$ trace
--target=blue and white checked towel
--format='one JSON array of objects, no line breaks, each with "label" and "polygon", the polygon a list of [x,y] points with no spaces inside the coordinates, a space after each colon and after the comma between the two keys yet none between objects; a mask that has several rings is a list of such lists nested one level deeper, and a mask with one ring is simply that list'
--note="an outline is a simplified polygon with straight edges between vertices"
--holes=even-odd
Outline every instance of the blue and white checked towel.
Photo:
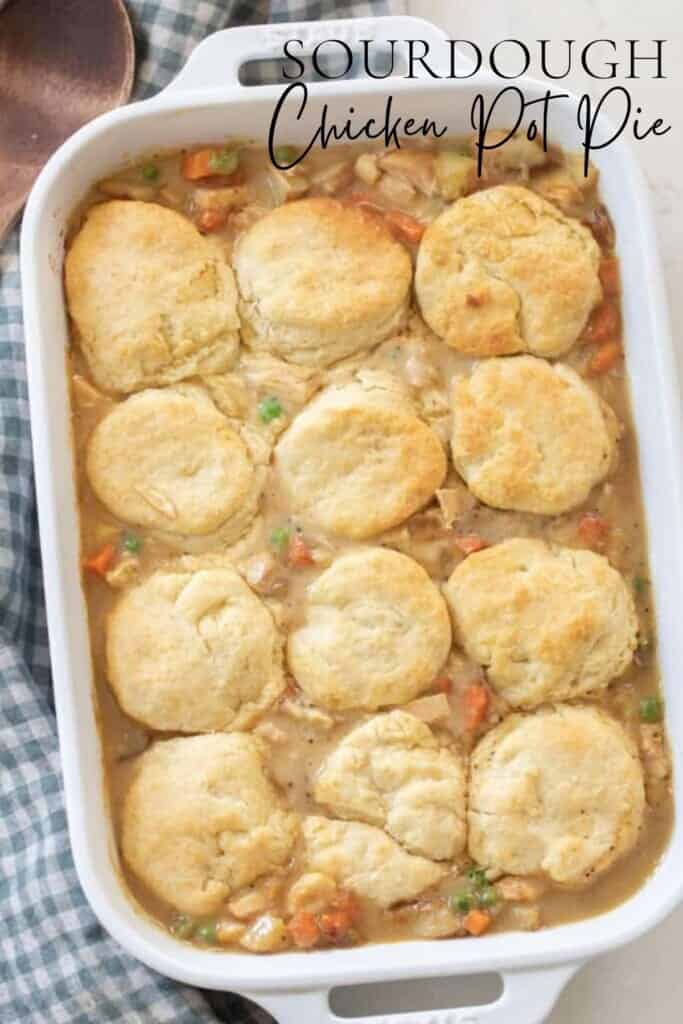
[{"label": "blue and white checked towel", "polygon": [[[0,254],[0,888],[1,910],[0,1023],[5,1024],[162,1024],[209,1024],[220,1018],[238,1024],[265,1024],[270,1017],[237,997],[201,993],[166,980],[128,957],[98,924],[81,891],[72,862],[66,826],[51,683],[33,484],[18,261],[18,233],[15,229]],[[137,98],[147,97],[170,82],[197,43],[207,34],[230,25],[386,13],[387,3],[350,0],[127,0],[138,44]]]}]

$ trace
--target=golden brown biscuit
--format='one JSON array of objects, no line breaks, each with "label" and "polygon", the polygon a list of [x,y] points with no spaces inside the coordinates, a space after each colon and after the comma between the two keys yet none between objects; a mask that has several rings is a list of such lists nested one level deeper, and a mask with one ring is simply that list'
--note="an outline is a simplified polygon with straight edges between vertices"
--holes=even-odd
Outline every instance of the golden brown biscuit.
[{"label": "golden brown biscuit", "polygon": [[198,373],[220,372],[232,365],[239,343],[236,285],[232,271],[212,242],[202,236],[187,217],[151,202],[110,201],[93,206],[67,252],[65,264],[65,279],[68,307],[95,383],[106,392],[131,392],[148,386],[172,383]]},{"label": "golden brown biscuit", "polygon": [[303,624],[290,633],[287,654],[290,668],[300,686],[313,702],[332,709],[362,708],[372,710],[389,705],[406,703],[428,687],[444,664],[451,645],[451,628],[445,601],[423,568],[407,556],[382,548],[356,550],[342,555],[308,587],[303,613]]},{"label": "golden brown biscuit", "polygon": [[108,616],[106,632],[107,677],[125,713],[154,729],[184,732],[203,732],[246,729],[275,701],[284,688],[281,640],[271,614],[234,569],[229,566],[193,572],[158,572],[122,595]]},{"label": "golden brown biscuit", "polygon": [[406,250],[396,241],[381,220],[362,210],[332,199],[318,197],[287,203],[258,220],[240,239],[235,250],[234,262],[240,294],[240,307],[244,341],[253,349],[264,350],[296,363],[324,367],[354,353],[371,348],[396,331],[406,315],[412,276],[411,260]]},{"label": "golden brown biscuit", "polygon": [[133,872],[158,897],[179,910],[193,915],[214,914],[233,892],[287,863],[298,832],[298,816],[284,810],[280,798],[264,771],[264,747],[255,737],[237,733],[176,738],[157,742],[136,760],[132,780],[123,800],[121,845],[124,859]]},{"label": "golden brown biscuit", "polygon": [[143,391],[119,404],[98,424],[89,440],[86,459],[87,477],[97,496],[115,516],[125,522],[159,531],[171,537],[198,537],[220,532],[222,542],[227,543],[243,534],[254,518],[265,470],[255,466],[249,448],[200,388],[182,385],[176,388]]},{"label": "golden brown biscuit", "polygon": [[452,610],[457,637],[470,658],[486,667],[490,683],[514,707],[533,708],[541,703],[574,698],[601,691],[630,665],[637,642],[638,623],[633,598],[624,578],[603,557],[590,551],[550,546],[539,540],[511,539],[470,556],[457,567],[444,589]]},{"label": "golden brown biscuit", "polygon": [[570,367],[527,356],[490,360],[479,363],[470,376],[455,379],[452,392],[452,461],[474,495],[485,504],[498,508],[547,515],[559,515],[585,502],[592,488],[611,472],[616,462],[619,425],[612,410]]},{"label": "golden brown biscuit", "polygon": [[483,737],[472,754],[470,775],[469,852],[480,865],[514,875],[544,874],[554,882],[579,888],[590,883],[634,846],[642,826],[645,804],[643,777],[637,749],[621,725],[598,708],[560,705],[528,715],[511,715]]},{"label": "golden brown biscuit", "polygon": [[310,403],[296,418],[275,448],[275,464],[283,491],[295,514],[309,518],[313,525],[328,532],[355,539],[369,538],[402,522],[428,502],[445,477],[447,465],[443,447],[437,436],[416,414],[404,394],[389,387],[355,381],[343,385],[330,387]]},{"label": "golden brown biscuit", "polygon": [[413,899],[444,876],[445,868],[424,858],[407,853],[380,829],[356,822],[342,822],[316,816],[307,816],[302,822],[307,870],[332,878],[337,884],[384,908]]},{"label": "golden brown biscuit", "polygon": [[415,281],[416,293],[422,313],[429,326],[450,346],[463,353],[484,356],[529,352],[544,356],[559,356],[573,345],[602,294],[598,274],[600,251],[589,230],[528,189],[519,186],[503,185],[475,193],[454,203],[429,226],[419,248]]},{"label": "golden brown biscuit", "polygon": [[410,852],[436,860],[450,860],[463,851],[466,839],[466,778],[463,760],[456,752],[440,746],[428,726],[411,714],[398,710],[373,718],[352,730],[326,759],[314,782],[315,801],[324,805],[341,818],[362,821],[382,828]]}]

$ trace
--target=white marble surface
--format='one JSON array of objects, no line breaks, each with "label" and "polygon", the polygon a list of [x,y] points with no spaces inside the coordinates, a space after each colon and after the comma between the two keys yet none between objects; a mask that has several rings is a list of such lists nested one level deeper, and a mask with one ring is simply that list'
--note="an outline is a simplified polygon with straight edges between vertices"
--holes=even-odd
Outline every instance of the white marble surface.
[{"label": "white marble surface", "polygon": [[[452,37],[470,39],[485,47],[508,37],[523,39],[528,45],[539,38],[588,40],[596,38],[652,40],[658,38],[670,40],[665,48],[665,82],[615,80],[614,84],[627,84],[638,103],[674,126],[671,132],[661,139],[639,143],[636,151],[646,171],[651,186],[669,295],[674,333],[678,341],[679,363],[683,369],[683,268],[683,138],[681,131],[683,100],[683,6],[679,0],[575,0],[570,4],[544,4],[534,0],[398,0],[394,9],[430,19],[446,28]],[[550,1024],[679,1024],[683,1019],[683,907],[651,934],[622,950],[589,964],[569,985],[549,1019]],[[594,83],[580,70],[565,81],[571,91],[600,93],[605,83]]]}]

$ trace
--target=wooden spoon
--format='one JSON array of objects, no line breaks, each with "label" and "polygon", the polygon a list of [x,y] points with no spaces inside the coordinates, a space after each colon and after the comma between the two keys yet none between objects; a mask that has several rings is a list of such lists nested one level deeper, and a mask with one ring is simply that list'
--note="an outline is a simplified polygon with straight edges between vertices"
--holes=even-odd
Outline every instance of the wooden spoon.
[{"label": "wooden spoon", "polygon": [[133,84],[135,54],[132,30],[122,0],[10,0],[5,7],[0,0],[0,242],[15,221],[38,174],[49,157],[67,137],[96,116],[127,101]]}]

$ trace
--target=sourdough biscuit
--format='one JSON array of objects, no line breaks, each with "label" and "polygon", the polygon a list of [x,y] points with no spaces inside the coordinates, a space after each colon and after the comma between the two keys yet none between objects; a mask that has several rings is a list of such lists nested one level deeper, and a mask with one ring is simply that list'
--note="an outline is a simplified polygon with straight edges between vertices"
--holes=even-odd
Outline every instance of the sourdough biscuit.
[{"label": "sourdough biscuit", "polygon": [[186,217],[152,202],[110,201],[92,207],[68,251],[65,263],[65,280],[68,308],[76,329],[77,337],[95,382],[103,391],[128,393],[146,387],[176,382],[195,374],[224,371],[232,364],[239,345],[237,294],[233,273],[214,244],[202,236]]},{"label": "sourdough biscuit", "polygon": [[395,551],[376,548],[358,550],[342,555],[309,586],[303,611],[303,625],[290,633],[288,644],[289,666],[299,685],[313,702],[332,709],[362,708],[372,710],[389,705],[406,703],[429,686],[447,658],[451,643],[451,628],[445,601],[423,568],[410,558]]},{"label": "sourdough biscuit", "polygon": [[418,255],[415,283],[418,301],[426,322],[452,348],[478,357],[526,352],[544,356],[559,356],[575,343],[602,294],[598,274],[600,250],[588,229],[524,187],[503,185],[475,193],[453,204],[430,225],[422,240]]},{"label": "sourdough biscuit", "polygon": [[275,448],[275,466],[283,491],[295,514],[310,518],[314,525],[328,532],[353,539],[366,539],[401,523],[429,501],[443,481],[447,468],[446,456],[439,438],[414,412],[409,399],[393,388],[355,380],[339,386],[332,386],[314,399],[295,419]]},{"label": "sourdough biscuit", "polygon": [[96,427],[88,442],[86,468],[88,479],[96,495],[115,516],[125,522],[158,531],[172,537],[200,537],[220,531],[222,543],[230,543],[246,531],[255,515],[263,479],[263,471],[255,466],[248,446],[217,409],[202,389],[185,385],[162,390],[147,390],[131,397],[115,407]]},{"label": "sourdough biscuit", "polygon": [[466,780],[464,763],[457,753],[439,745],[428,726],[409,713],[397,710],[374,718],[352,730],[324,762],[314,783],[314,798],[341,818],[361,821],[383,828],[409,852],[437,860],[451,860],[464,849],[466,838]]},{"label": "sourdough biscuit", "polygon": [[246,729],[274,702],[284,689],[282,642],[270,612],[232,567],[226,567],[193,572],[158,572],[122,595],[108,616],[106,630],[107,677],[125,713],[154,729],[184,732],[203,732]]},{"label": "sourdough biscuit", "polygon": [[407,853],[380,829],[362,823],[337,821],[317,816],[307,816],[302,822],[307,870],[332,878],[336,884],[381,907],[387,908],[396,903],[413,899],[444,876],[445,868],[424,858]]},{"label": "sourdough biscuit", "polygon": [[634,846],[643,823],[645,801],[642,771],[637,749],[621,725],[598,708],[561,705],[528,715],[512,715],[491,731],[477,744],[471,759],[469,806],[469,852],[480,865],[514,875],[542,874],[560,885],[580,887],[590,883]]},{"label": "sourdough biscuit", "polygon": [[478,364],[470,376],[455,379],[452,392],[452,461],[474,495],[485,504],[498,508],[544,515],[559,515],[585,502],[592,488],[606,478],[616,464],[620,427],[612,410],[571,368],[525,355],[507,359],[491,359]]},{"label": "sourdough biscuit", "polygon": [[295,363],[324,367],[354,353],[372,348],[399,328],[407,312],[413,269],[408,252],[396,241],[381,220],[362,210],[329,198],[311,198],[284,204],[255,223],[240,239],[235,249],[234,264],[239,288],[243,338],[252,349],[266,351]]},{"label": "sourdough biscuit", "polygon": [[511,539],[470,556],[457,567],[444,589],[453,613],[456,635],[470,658],[486,667],[490,684],[514,707],[532,708],[542,703],[570,699],[601,691],[630,665],[637,643],[638,622],[632,594],[622,576],[601,556],[590,551],[550,546],[540,540]]},{"label": "sourdough biscuit", "polygon": [[136,760],[132,779],[123,801],[121,843],[123,856],[130,869],[157,896],[182,912],[195,915],[214,914],[233,892],[287,863],[298,832],[298,816],[284,810],[280,798],[264,771],[263,746],[255,737],[237,733],[176,738],[157,742]]}]

